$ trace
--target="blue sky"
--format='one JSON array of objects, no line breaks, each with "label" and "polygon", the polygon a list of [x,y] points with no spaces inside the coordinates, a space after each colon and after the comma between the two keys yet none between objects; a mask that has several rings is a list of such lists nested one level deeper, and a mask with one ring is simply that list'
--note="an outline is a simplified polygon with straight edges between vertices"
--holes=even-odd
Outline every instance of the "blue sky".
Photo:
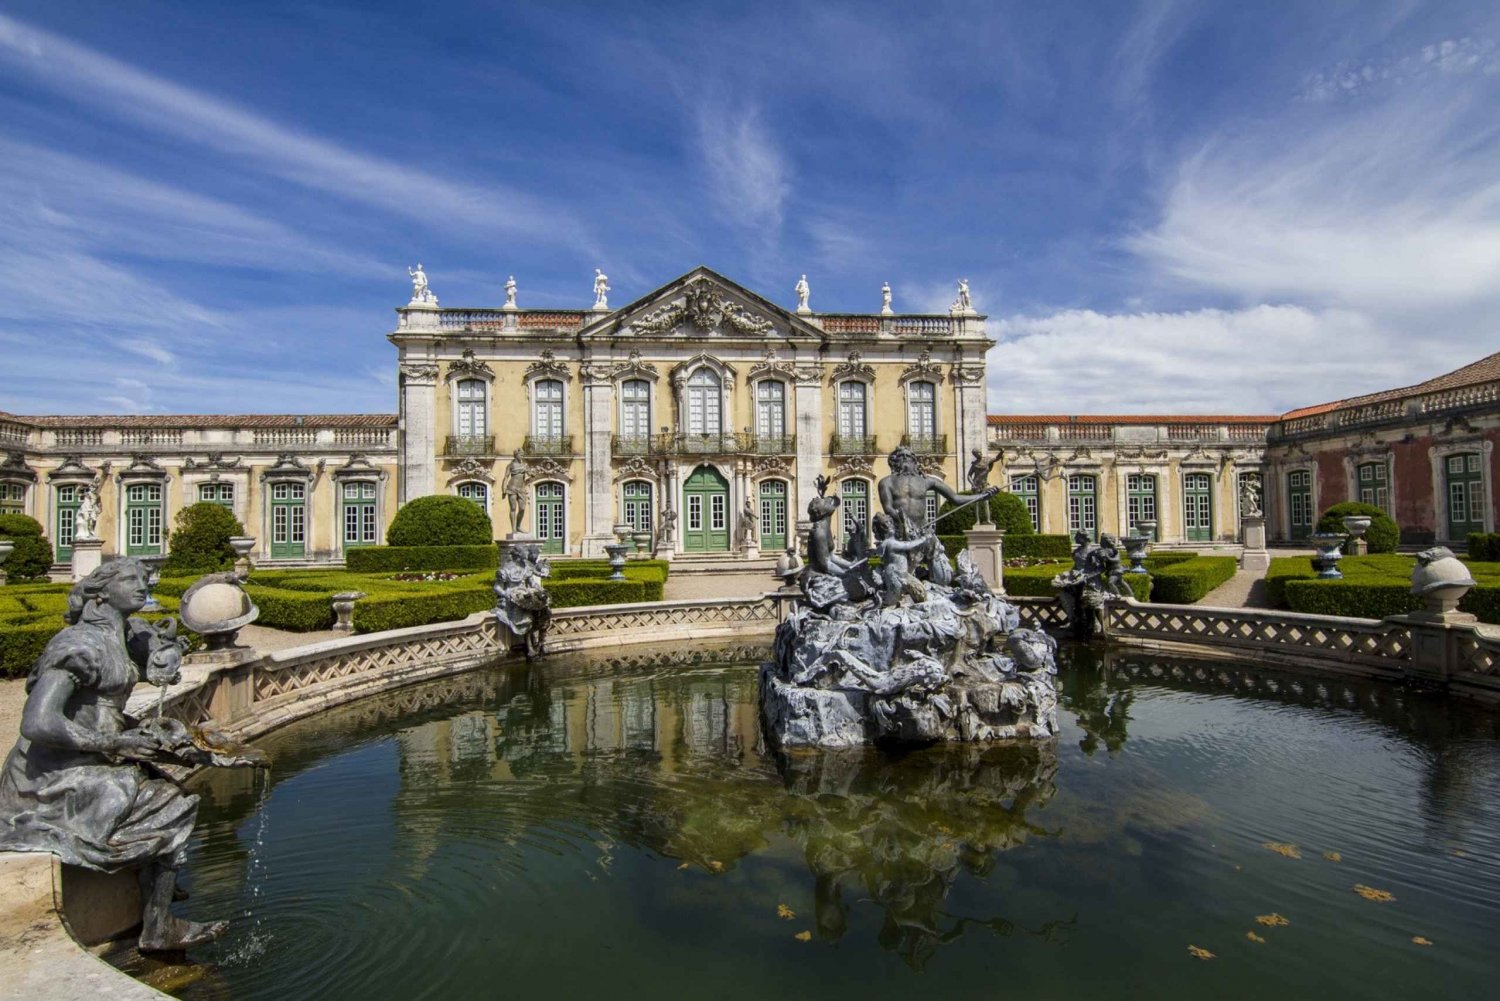
[{"label": "blue sky", "polygon": [[394,410],[393,313],[410,292],[405,269],[420,259],[445,306],[499,305],[506,274],[517,276],[522,306],[587,306],[594,267],[604,268],[622,304],[702,262],[789,306],[798,274],[808,273],[815,310],[877,310],[883,281],[890,281],[898,310],[943,310],[964,275],[1000,344],[990,355],[992,412],[1269,412],[1422,379],[1500,348],[1500,7],[1492,3],[1320,3],[626,4],[98,2],[6,0],[0,25],[0,410],[26,413]]}]

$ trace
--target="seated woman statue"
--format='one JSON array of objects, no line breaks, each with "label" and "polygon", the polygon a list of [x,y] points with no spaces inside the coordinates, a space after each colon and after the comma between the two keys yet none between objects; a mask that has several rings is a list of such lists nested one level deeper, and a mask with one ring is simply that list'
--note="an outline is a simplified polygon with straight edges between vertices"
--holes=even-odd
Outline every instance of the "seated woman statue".
[{"label": "seated woman statue", "polygon": [[148,601],[147,568],[136,559],[107,562],[71,589],[65,618],[70,624],[51,639],[29,673],[19,737],[0,774],[0,850],[52,852],[68,863],[106,873],[138,867],[144,900],[143,925],[138,947],[143,951],[177,951],[212,940],[225,931],[226,922],[200,923],[175,918],[170,912],[179,868],[196,818],[198,797],[184,792],[157,764],[252,764],[248,759],[210,755],[194,746],[184,726],[173,720],[154,720],[142,727],[124,713],[127,698],[144,671],[156,685],[178,681],[182,648],[172,619],[161,629],[129,615]]}]

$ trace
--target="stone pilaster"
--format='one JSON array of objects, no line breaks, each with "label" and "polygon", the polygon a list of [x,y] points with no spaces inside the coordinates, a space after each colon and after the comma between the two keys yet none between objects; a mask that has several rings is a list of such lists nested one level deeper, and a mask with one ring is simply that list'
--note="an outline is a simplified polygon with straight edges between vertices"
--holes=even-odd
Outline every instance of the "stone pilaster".
[{"label": "stone pilaster", "polygon": [[959,362],[953,366],[953,378],[957,400],[956,455],[961,484],[963,472],[967,467],[972,450],[977,449],[987,452],[987,404],[984,365]]},{"label": "stone pilaster", "polygon": [[583,379],[585,434],[585,536],[582,543],[582,555],[588,558],[598,558],[607,556],[604,546],[616,540],[612,530],[615,519],[612,474],[611,420],[613,404],[613,384],[609,380],[585,373]]},{"label": "stone pilaster", "polygon": [[795,505],[788,513],[788,520],[797,526],[795,535],[804,536],[810,527],[806,514],[806,506],[817,493],[815,478],[822,473],[825,432],[823,422],[823,369],[819,364],[797,367],[795,380],[796,484],[795,497],[788,502]]},{"label": "stone pilaster", "polygon": [[403,361],[400,366],[400,450],[401,476],[398,504],[436,493],[436,471],[438,448],[438,423],[435,407],[438,366],[434,363],[414,360]]}]

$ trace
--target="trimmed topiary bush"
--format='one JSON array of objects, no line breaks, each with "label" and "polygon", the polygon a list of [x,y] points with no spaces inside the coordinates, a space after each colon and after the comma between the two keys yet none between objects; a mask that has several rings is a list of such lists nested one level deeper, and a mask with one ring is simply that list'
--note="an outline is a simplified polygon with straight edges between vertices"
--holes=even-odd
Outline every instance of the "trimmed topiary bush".
[{"label": "trimmed topiary bush", "polygon": [[[991,522],[1007,532],[1007,543],[1010,536],[1027,536],[1036,534],[1025,502],[1017,496],[1001,491],[988,500]],[[977,503],[957,510],[945,502],[937,522],[937,532],[941,535],[958,534],[975,526],[983,505]]]},{"label": "trimmed topiary bush", "polygon": [[1495,562],[1500,561],[1500,533],[1470,533],[1467,537],[1467,556],[1470,560],[1488,562]]},{"label": "trimmed topiary bush", "polygon": [[[344,559],[349,572],[366,573],[442,570],[469,570],[496,569],[498,562],[498,548],[492,543],[478,545],[406,546],[364,546],[348,550]],[[459,498],[472,506],[472,502]]]},{"label": "trimmed topiary bush", "polygon": [[213,573],[231,569],[236,555],[228,542],[229,538],[246,534],[244,528],[227,507],[213,502],[199,502],[180,509],[175,518],[176,528],[171,532],[168,542],[168,558],[163,565],[162,573],[176,575]]},{"label": "trimmed topiary bush", "polygon": [[1028,557],[1042,559],[1066,559],[1071,557],[1073,546],[1071,539],[1067,535],[1047,534],[1031,534],[1013,537],[1008,534],[1004,541],[1003,548],[1005,557]]},{"label": "trimmed topiary bush", "polygon": [[448,495],[432,495],[411,500],[397,511],[386,534],[386,542],[392,547],[459,546],[491,546],[494,541],[492,524],[487,514],[475,503],[465,498]]},{"label": "trimmed topiary bush", "polygon": [[1237,569],[1238,560],[1230,556],[1198,556],[1190,559],[1158,566],[1151,571],[1152,583],[1151,598],[1153,602],[1169,604],[1192,604],[1198,602],[1211,591],[1233,577]]},{"label": "trimmed topiary bush", "polygon": [[1381,508],[1373,505],[1356,502],[1344,502],[1333,505],[1324,511],[1317,523],[1315,531],[1342,534],[1347,533],[1342,521],[1346,515],[1371,516],[1371,526],[1364,536],[1370,553],[1394,553],[1400,540],[1400,529],[1392,518]]},{"label": "trimmed topiary bush", "polygon": [[0,566],[12,583],[45,578],[54,562],[54,551],[52,545],[43,535],[42,525],[31,517],[21,514],[2,514],[0,518],[0,537],[13,542],[13,550],[4,564]]}]

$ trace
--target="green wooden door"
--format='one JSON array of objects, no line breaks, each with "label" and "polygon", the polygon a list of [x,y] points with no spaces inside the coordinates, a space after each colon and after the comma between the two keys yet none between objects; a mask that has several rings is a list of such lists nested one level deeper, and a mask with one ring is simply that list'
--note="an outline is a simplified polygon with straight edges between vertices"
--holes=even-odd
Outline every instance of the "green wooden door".
[{"label": "green wooden door", "polygon": [[1484,532],[1484,493],[1481,466],[1481,457],[1477,452],[1448,456],[1445,460],[1445,491],[1447,511],[1448,539],[1461,541],[1470,533]]},{"label": "green wooden door", "polygon": [[131,484],[126,489],[126,555],[132,556],[149,555],[160,555],[163,550],[163,521],[162,488],[159,484]]},{"label": "green wooden door", "polygon": [[345,550],[361,546],[378,544],[377,495],[377,484],[372,481],[353,481],[342,484],[342,504],[343,544]]},{"label": "green wooden door", "polygon": [[271,539],[270,554],[273,559],[298,559],[306,556],[306,506],[305,502],[306,484],[294,482],[276,482],[271,485]]},{"label": "green wooden door", "polygon": [[655,524],[655,519],[652,507],[652,485],[646,481],[632,480],[623,484],[623,513],[622,522],[630,525],[634,533],[651,533]]},{"label": "green wooden door", "polygon": [[1294,539],[1305,539],[1311,534],[1313,522],[1311,479],[1311,472],[1304,470],[1290,472],[1287,476],[1287,498],[1290,535]]},{"label": "green wooden door", "polygon": [[1209,541],[1213,538],[1212,515],[1212,476],[1207,473],[1189,473],[1184,478],[1184,536],[1189,541]]},{"label": "green wooden door", "polygon": [[684,550],[691,552],[706,552],[727,551],[729,547],[728,508],[728,484],[714,469],[700,465],[684,484]]},{"label": "green wooden door", "polygon": [[769,479],[761,482],[759,490],[760,508],[760,544],[763,552],[780,551],[786,549],[787,531],[787,482],[781,480]]},{"label": "green wooden door", "polygon": [[535,510],[534,521],[537,536],[542,540],[542,551],[547,554],[563,554],[565,547],[564,511],[565,499],[565,486],[556,482],[542,482],[535,485]]},{"label": "green wooden door", "polygon": [[56,561],[66,563],[72,558],[72,544],[76,527],[76,514],[84,491],[84,487],[73,485],[61,485],[56,488],[56,521],[54,537],[56,541]]},{"label": "green wooden door", "polygon": [[[1144,520],[1157,521],[1156,476],[1149,474],[1127,474],[1127,532],[1132,535],[1137,533],[1139,524]],[[1160,528],[1159,523],[1154,529],[1151,537],[1153,541],[1158,540]]]}]

